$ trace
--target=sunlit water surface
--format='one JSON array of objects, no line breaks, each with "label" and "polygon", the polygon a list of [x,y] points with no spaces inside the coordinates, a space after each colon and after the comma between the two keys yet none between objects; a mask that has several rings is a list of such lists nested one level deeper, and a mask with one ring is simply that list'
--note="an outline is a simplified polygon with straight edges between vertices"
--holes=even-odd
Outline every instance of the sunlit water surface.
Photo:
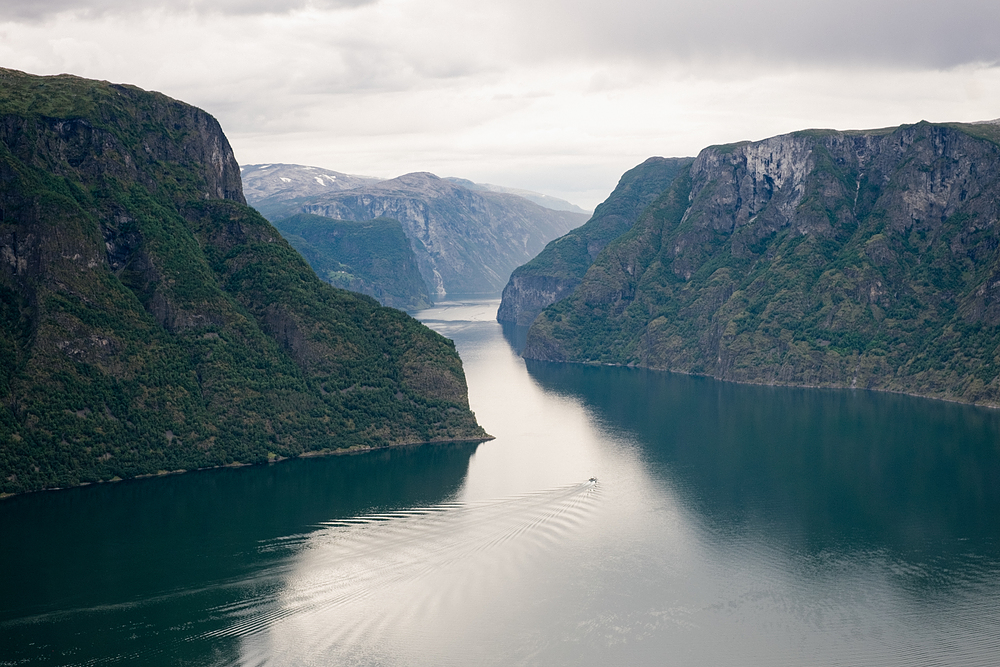
[{"label": "sunlit water surface", "polygon": [[516,356],[518,331],[503,332],[494,320],[497,301],[439,304],[418,317],[456,342],[465,364],[473,410],[495,440],[481,445],[428,446],[30,495],[0,502],[0,664],[412,665],[998,665],[1000,649],[1000,412],[870,392],[751,387],[634,369],[528,363]]}]

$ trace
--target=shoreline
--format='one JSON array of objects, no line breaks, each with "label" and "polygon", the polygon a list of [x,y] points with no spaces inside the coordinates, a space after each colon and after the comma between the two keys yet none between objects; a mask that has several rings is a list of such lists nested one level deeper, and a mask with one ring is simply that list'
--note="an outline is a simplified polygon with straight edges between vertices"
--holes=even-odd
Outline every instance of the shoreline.
[{"label": "shoreline", "polygon": [[230,468],[240,468],[278,464],[285,461],[333,456],[358,455],[373,452],[400,448],[439,444],[480,444],[494,440],[495,436],[487,434],[484,438],[456,439],[438,439],[423,441],[405,442],[374,446],[370,445],[353,445],[349,447],[334,449],[311,450],[295,456],[289,457],[276,456],[260,463],[245,463],[236,461],[226,464],[189,469],[182,469],[143,474],[128,478],[115,478],[93,482],[83,482],[77,485],[62,487],[49,487],[16,493],[0,493],[0,502],[12,498],[33,494],[82,488],[89,486],[150,479],[197,472]]},{"label": "shoreline", "polygon": [[994,410],[1000,409],[1000,403],[979,403],[966,401],[955,398],[942,397],[897,390],[862,387],[843,385],[815,385],[774,382],[755,382],[751,381],[719,378],[711,374],[652,367],[638,364],[625,364],[605,362],[585,361],[556,361],[521,357],[526,361],[556,364],[571,364],[587,366],[603,366],[634,369],[708,378],[721,382],[750,386],[837,390],[864,391],[900,395],[929,400],[941,401],[955,404]]}]

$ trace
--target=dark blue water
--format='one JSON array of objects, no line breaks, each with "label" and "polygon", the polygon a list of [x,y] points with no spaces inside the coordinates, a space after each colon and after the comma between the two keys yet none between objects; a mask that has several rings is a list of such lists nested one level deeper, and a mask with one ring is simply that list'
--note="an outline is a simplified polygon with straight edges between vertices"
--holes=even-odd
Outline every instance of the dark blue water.
[{"label": "dark blue water", "polygon": [[0,504],[0,664],[384,665],[997,665],[1000,658],[1000,412],[870,392],[753,387],[635,369],[523,363],[493,319],[497,302],[443,304],[420,317],[456,342],[465,363],[473,409],[495,440],[478,446],[425,446],[357,456],[302,460],[265,467],[215,471],[18,497]]}]

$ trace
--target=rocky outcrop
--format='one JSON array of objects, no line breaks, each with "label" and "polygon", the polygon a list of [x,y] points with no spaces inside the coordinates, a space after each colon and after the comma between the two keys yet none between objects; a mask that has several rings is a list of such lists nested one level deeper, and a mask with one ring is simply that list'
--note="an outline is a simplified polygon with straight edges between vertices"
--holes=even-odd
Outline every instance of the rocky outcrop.
[{"label": "rocky outcrop", "polygon": [[669,186],[679,171],[691,163],[691,158],[668,158],[652,157],[625,173],[608,199],[599,206],[586,224],[549,243],[541,253],[527,263],[515,269],[503,291],[502,299],[497,316],[498,321],[527,327],[543,309],[570,294],[582,280],[588,267],[607,244],[630,229],[644,209]]},{"label": "rocky outcrop", "polygon": [[[156,93],[69,76],[41,77],[0,69],[0,495],[185,469],[258,462],[310,452],[444,440],[480,439],[485,436],[468,407],[461,362],[452,343],[397,310],[322,283],[273,226],[245,204],[237,164],[219,124],[207,113]],[[362,384],[368,388],[363,396],[339,390]]]},{"label": "rocky outcrop", "polygon": [[540,315],[528,335],[525,357],[628,364],[708,375],[741,382],[871,388],[993,405],[1000,404],[1000,324],[995,286],[1000,283],[1000,133],[996,125],[920,124],[867,132],[806,131],[755,142],[706,148],[645,213],[632,229],[604,250],[572,295]]},{"label": "rocky outcrop", "polygon": [[580,278],[573,276],[558,276],[541,274],[532,274],[515,270],[504,289],[497,315],[497,320],[502,323],[526,327],[530,325],[541,311],[550,305],[570,295],[580,282]]}]

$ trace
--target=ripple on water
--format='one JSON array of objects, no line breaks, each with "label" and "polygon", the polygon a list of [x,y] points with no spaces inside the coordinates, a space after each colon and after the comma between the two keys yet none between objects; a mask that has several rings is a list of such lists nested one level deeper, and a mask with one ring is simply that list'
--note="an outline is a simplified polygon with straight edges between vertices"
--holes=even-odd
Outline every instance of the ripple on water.
[{"label": "ripple on water", "polygon": [[[331,521],[301,542],[281,586],[212,611],[228,619],[223,628],[204,634],[203,638],[236,637],[243,639],[243,653],[238,664],[305,664],[334,659],[369,662],[372,653],[384,649],[387,637],[414,638],[425,630],[425,621],[460,617],[486,600],[496,599],[499,588],[524,580],[542,553],[550,552],[575,533],[593,511],[600,494],[600,485],[590,482],[488,502],[444,504],[404,511],[378,513]],[[274,544],[262,544],[261,549],[272,549]]]}]

